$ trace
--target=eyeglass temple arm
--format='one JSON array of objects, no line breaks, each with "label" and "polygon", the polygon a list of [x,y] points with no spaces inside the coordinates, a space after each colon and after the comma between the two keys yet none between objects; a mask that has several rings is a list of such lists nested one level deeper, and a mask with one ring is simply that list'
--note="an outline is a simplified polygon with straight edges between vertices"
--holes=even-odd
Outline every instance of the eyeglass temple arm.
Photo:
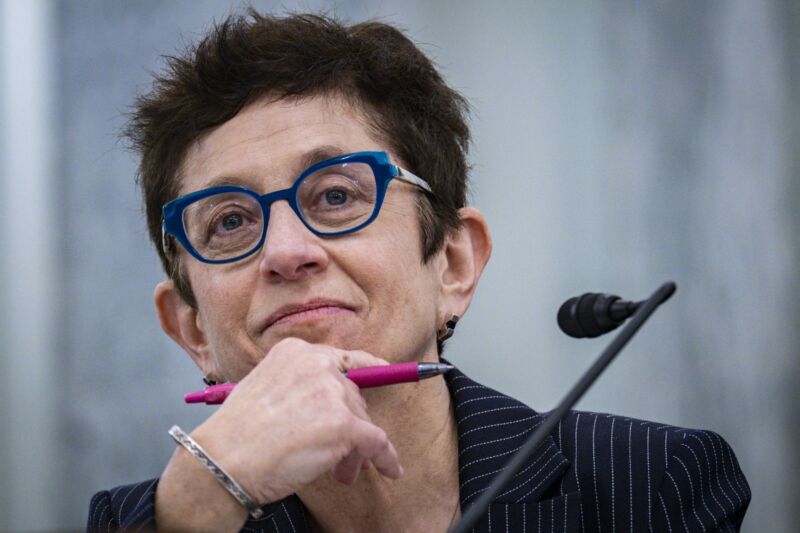
[{"label": "eyeglass temple arm", "polygon": [[419,187],[431,194],[434,194],[430,186],[426,181],[407,170],[401,168],[397,166],[395,166],[397,173],[395,178],[408,183]]}]

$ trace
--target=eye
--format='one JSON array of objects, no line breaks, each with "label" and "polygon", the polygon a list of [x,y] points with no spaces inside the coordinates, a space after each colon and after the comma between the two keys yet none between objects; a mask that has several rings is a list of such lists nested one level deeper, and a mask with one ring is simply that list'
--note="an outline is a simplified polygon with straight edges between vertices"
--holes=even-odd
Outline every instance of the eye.
[{"label": "eye", "polygon": [[198,253],[207,259],[225,259],[245,252],[257,243],[263,232],[263,213],[256,199],[252,195],[239,192],[223,192],[206,197],[192,204],[184,210],[184,227],[187,237]]},{"label": "eye", "polygon": [[231,205],[221,212],[209,219],[207,226],[209,236],[225,237],[230,234],[235,233],[250,225],[259,223],[254,216],[237,206]]},{"label": "eye", "polygon": [[341,189],[332,189],[325,191],[325,201],[330,205],[342,205],[346,203],[348,198],[348,193]]},{"label": "eye", "polygon": [[245,205],[242,199],[228,199],[228,202],[209,207],[207,211],[202,214],[202,227],[205,234],[203,238],[206,243],[213,239],[228,239],[239,236],[243,232],[254,230],[261,223],[259,213],[253,210],[258,207]]},{"label": "eye", "polygon": [[301,191],[300,202],[304,211],[317,212],[325,211],[329,212],[346,210],[363,201],[364,194],[359,183],[348,177],[334,174],[329,174],[314,180],[308,180]]},{"label": "eye", "polygon": [[356,162],[325,167],[306,176],[297,191],[297,204],[305,222],[311,227],[324,233],[338,232],[358,225],[373,213],[377,193],[376,180],[370,165]]},{"label": "eye", "polygon": [[234,230],[239,227],[243,225],[244,221],[242,215],[238,213],[233,213],[224,216],[221,221],[222,228],[229,231]]}]

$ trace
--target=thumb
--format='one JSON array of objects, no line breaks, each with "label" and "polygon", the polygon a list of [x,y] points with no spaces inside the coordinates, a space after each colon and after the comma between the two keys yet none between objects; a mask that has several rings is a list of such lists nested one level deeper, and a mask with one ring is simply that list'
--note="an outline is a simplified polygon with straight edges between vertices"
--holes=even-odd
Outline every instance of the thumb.
[{"label": "thumb", "polygon": [[365,367],[387,365],[391,363],[381,358],[375,356],[367,352],[359,350],[340,350],[339,356],[340,368],[345,371],[356,368]]}]

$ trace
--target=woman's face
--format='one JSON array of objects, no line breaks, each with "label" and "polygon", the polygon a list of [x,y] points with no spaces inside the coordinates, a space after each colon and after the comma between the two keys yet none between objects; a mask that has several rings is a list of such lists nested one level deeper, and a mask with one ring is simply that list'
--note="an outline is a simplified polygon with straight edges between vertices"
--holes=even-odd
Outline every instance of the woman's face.
[{"label": "woman's face", "polygon": [[[436,358],[435,334],[439,316],[437,311],[441,260],[438,254],[424,265],[421,258],[421,240],[416,205],[418,190],[394,179],[390,184],[380,214],[372,224],[358,232],[334,238],[318,238],[307,229],[284,200],[272,205],[264,248],[240,262],[220,265],[203,264],[182,251],[181,261],[198,303],[196,325],[201,330],[211,368],[203,369],[219,379],[239,381],[283,338],[294,337],[347,349],[360,349],[394,362]],[[204,136],[190,148],[182,168],[181,195],[223,183],[242,185],[262,194],[289,187],[306,166],[329,157],[359,151],[386,150],[394,164],[403,164],[370,134],[362,115],[337,97],[314,97],[295,100],[259,101],[243,109],[237,116]]]}]

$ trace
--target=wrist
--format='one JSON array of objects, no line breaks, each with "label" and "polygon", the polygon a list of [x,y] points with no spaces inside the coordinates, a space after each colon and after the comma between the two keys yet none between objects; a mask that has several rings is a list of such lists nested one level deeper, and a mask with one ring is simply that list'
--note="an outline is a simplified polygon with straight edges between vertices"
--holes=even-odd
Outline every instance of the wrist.
[{"label": "wrist", "polygon": [[176,445],[176,449],[162,475],[156,493],[156,522],[160,531],[238,531],[248,519],[247,511],[185,448]]},{"label": "wrist", "polygon": [[241,428],[228,425],[221,419],[215,418],[216,414],[191,431],[190,437],[200,444],[217,465],[221,467],[257,504],[264,505],[281,499],[266,482],[270,479],[268,473],[273,471],[274,464],[271,446],[267,445],[253,446],[254,440],[242,436]]},{"label": "wrist", "polygon": [[263,513],[261,507],[239,483],[219,464],[208,453],[201,444],[188,435],[179,427],[179,426],[175,425],[168,432],[173,439],[180,445],[214,477],[216,481],[244,507],[252,518],[259,519]]}]

